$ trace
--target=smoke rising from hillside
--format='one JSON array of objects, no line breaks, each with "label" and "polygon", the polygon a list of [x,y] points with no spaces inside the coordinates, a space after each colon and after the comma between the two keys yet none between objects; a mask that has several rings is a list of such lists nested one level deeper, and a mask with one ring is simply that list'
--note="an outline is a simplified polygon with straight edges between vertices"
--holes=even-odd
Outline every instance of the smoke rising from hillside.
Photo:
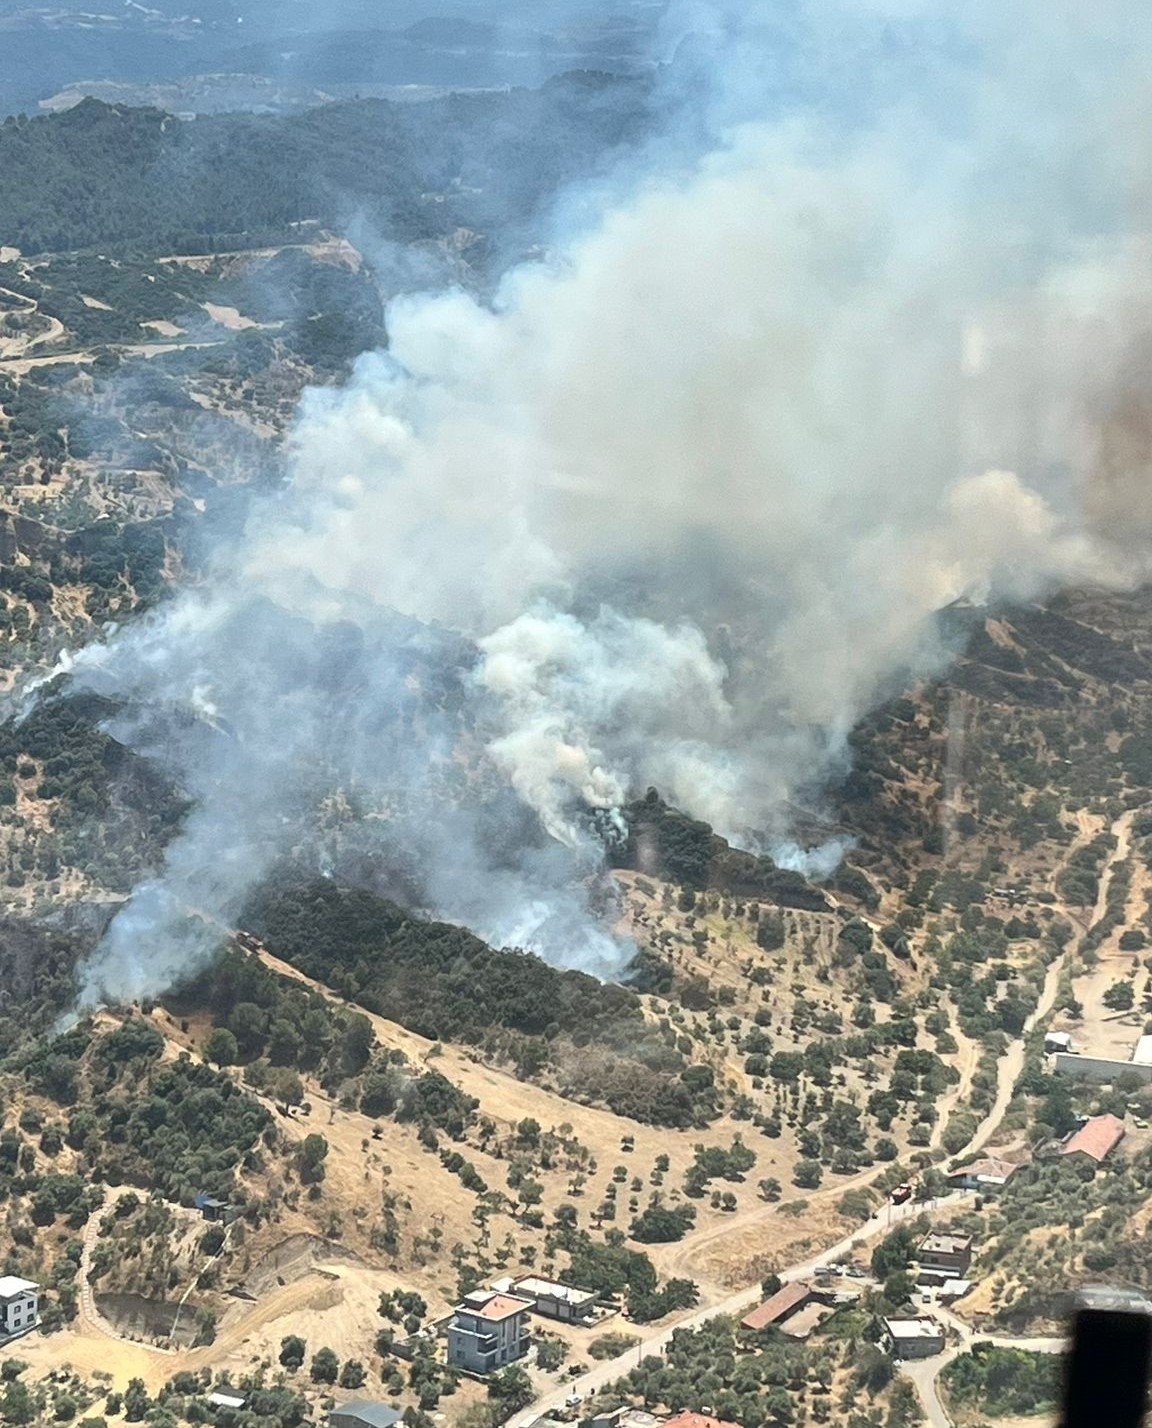
[{"label": "smoke rising from hillside", "polygon": [[[599,221],[557,241],[548,260],[510,273],[489,307],[460,292],[401,299],[390,311],[391,351],[363,358],[346,389],[309,394],[292,438],[292,487],[256,512],[210,593],[191,596],[78,661],[74,677],[152,704],[210,701],[220,718],[177,752],[198,805],[162,876],[119,916],[89,973],[89,995],[155,989],[205,949],[213,919],[233,918],[251,884],[280,856],[321,856],[327,829],[401,864],[423,905],[561,961],[608,972],[626,957],[592,911],[600,846],[587,832],[591,809],[609,829],[624,798],[650,782],[724,832],[803,864],[778,809],[842,757],[846,733],[897,671],[939,666],[932,611],[965,592],[1028,598],[1065,581],[1132,581],[1146,572],[1146,544],[1113,537],[1147,487],[1110,433],[1117,394],[1131,405],[1132,367],[1150,308],[1142,249],[1148,166],[1141,147],[1152,54],[1152,15],[1129,3],[987,5],[831,0],[791,6],[786,37],[711,5],[673,9],[668,25],[687,31],[669,78],[684,142],[664,134]],[[355,791],[367,821],[324,802],[332,778]]]}]

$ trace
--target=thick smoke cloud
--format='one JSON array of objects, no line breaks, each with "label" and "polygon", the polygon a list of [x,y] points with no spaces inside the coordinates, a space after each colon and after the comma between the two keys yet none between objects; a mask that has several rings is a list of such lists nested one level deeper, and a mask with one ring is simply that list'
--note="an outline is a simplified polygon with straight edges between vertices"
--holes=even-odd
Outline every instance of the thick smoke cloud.
[{"label": "thick smoke cloud", "polygon": [[[1028,598],[1065,581],[1135,581],[1148,557],[1123,515],[1145,498],[1148,277],[1142,272],[1152,14],[1130,4],[829,3],[727,13],[721,5],[671,7],[668,112],[679,116],[593,224],[582,206],[579,231],[559,235],[548,260],[509,274],[490,306],[459,292],[400,299],[390,312],[390,352],[364,357],[347,388],[308,396],[293,436],[291,488],[255,514],[215,584],[77,661],[74,677],[154,704],[215,706],[178,753],[198,805],[163,874],[120,915],[89,974],[89,995],[155,989],[202,949],[274,859],[358,845],[425,906],[558,960],[609,971],[627,956],[596,919],[600,836],[611,836],[622,800],[650,782],[725,832],[805,866],[779,810],[842,757],[846,732],[897,672],[940,664],[932,612],[961,594]],[[817,850],[813,867],[826,871],[835,849]]]}]

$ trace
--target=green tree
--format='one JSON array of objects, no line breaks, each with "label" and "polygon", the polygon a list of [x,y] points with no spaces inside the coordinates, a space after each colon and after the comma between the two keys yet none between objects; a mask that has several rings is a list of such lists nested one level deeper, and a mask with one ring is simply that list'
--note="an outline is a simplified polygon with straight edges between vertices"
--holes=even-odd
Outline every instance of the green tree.
[{"label": "green tree", "polygon": [[236,1037],[226,1027],[217,1026],[210,1032],[204,1044],[204,1054],[206,1059],[217,1066],[224,1067],[235,1065],[239,1058],[239,1049]]},{"label": "green tree", "polygon": [[871,1267],[874,1278],[883,1281],[895,1273],[907,1270],[912,1263],[917,1236],[907,1223],[898,1226],[878,1244],[871,1255]]},{"label": "green tree", "polygon": [[279,1359],[279,1363],[286,1368],[293,1371],[298,1370],[303,1364],[306,1354],[306,1341],[301,1337],[294,1335],[287,1335],[281,1341]]},{"label": "green tree", "polygon": [[7,1383],[0,1401],[0,1411],[6,1424],[19,1425],[33,1424],[36,1420],[38,1412],[35,1400],[28,1387],[20,1382],[14,1380]]},{"label": "green tree", "polygon": [[339,1370],[339,1361],[333,1350],[325,1346],[318,1350],[312,1359],[310,1369],[310,1376],[313,1382],[333,1384],[337,1381]]},{"label": "green tree", "polygon": [[362,1362],[355,1359],[349,1359],[344,1363],[339,1376],[339,1383],[341,1387],[348,1389],[357,1389],[363,1386],[366,1380],[366,1372]]},{"label": "green tree", "polygon": [[325,1137],[318,1133],[309,1133],[302,1142],[298,1155],[298,1164],[301,1180],[306,1184],[318,1183],[324,1179],[325,1173],[324,1162],[327,1156],[329,1147]]},{"label": "green tree", "polygon": [[533,1118],[528,1117],[521,1120],[516,1127],[516,1140],[518,1145],[527,1148],[535,1148],[540,1144],[541,1130],[540,1123]]},{"label": "green tree", "polygon": [[496,1407],[499,1421],[503,1422],[510,1416],[526,1407],[533,1401],[535,1394],[531,1380],[525,1371],[517,1365],[513,1364],[490,1377],[488,1384],[488,1394]]},{"label": "green tree", "polygon": [[304,1087],[299,1074],[287,1067],[272,1067],[266,1081],[266,1093],[280,1104],[287,1107],[300,1105],[304,1098]]},{"label": "green tree", "polygon": [[140,1378],[133,1378],[129,1383],[124,1395],[124,1414],[127,1421],[132,1422],[142,1421],[151,1406],[151,1402],[144,1383]]},{"label": "green tree", "polygon": [[811,1159],[802,1159],[796,1164],[793,1175],[793,1183],[802,1189],[814,1189],[820,1186],[822,1178],[822,1168],[818,1160]]},{"label": "green tree", "polygon": [[541,1341],[537,1346],[537,1366],[544,1371],[553,1371],[559,1368],[564,1362],[568,1354],[568,1347],[562,1339],[549,1338]]},{"label": "green tree", "polygon": [[233,1009],[228,1019],[228,1026],[235,1037],[240,1055],[243,1059],[250,1059],[259,1055],[264,1048],[268,1025],[268,1016],[264,1009],[252,1002],[240,1002]]},{"label": "green tree", "polygon": [[644,1243],[667,1243],[680,1240],[690,1230],[695,1219],[695,1209],[690,1206],[670,1207],[662,1205],[651,1205],[632,1220],[629,1231],[632,1238]]},{"label": "green tree", "polygon": [[885,1298],[894,1309],[912,1300],[915,1292],[915,1284],[910,1274],[906,1271],[900,1270],[889,1275],[885,1280],[883,1286],[883,1293]]},{"label": "green tree", "polygon": [[894,1366],[891,1357],[873,1344],[865,1344],[860,1347],[853,1374],[853,1380],[857,1387],[863,1388],[873,1395],[885,1389],[892,1380],[894,1373]]},{"label": "green tree", "polygon": [[1112,1010],[1123,1011],[1130,1010],[1134,1004],[1135,998],[1134,990],[1131,981],[1121,980],[1111,985],[1103,994],[1103,1003]]}]

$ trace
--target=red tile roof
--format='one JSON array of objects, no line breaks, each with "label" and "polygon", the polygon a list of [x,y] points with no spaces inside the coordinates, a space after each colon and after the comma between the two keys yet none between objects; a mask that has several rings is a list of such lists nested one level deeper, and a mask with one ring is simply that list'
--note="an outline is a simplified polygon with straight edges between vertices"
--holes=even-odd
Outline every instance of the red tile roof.
[{"label": "red tile roof", "polygon": [[666,1420],[663,1428],[740,1428],[740,1426],[725,1420],[721,1420],[706,1414],[685,1410]]},{"label": "red tile roof", "polygon": [[785,1318],[788,1314],[802,1306],[812,1295],[811,1286],[802,1283],[794,1282],[785,1285],[767,1300],[744,1317],[741,1321],[742,1326],[751,1330],[760,1330]]},{"label": "red tile roof", "polygon": [[1111,1114],[1103,1114],[1089,1119],[1064,1145],[1061,1153],[1066,1155],[1081,1152],[1085,1153],[1099,1163],[1103,1161],[1125,1136],[1125,1128],[1122,1120]]}]

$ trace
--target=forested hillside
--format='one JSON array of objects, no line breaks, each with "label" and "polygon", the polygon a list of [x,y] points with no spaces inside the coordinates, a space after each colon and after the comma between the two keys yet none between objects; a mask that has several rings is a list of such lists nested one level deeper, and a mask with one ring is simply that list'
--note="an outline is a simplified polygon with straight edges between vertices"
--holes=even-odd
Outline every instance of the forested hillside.
[{"label": "forested hillside", "polygon": [[646,123],[646,90],[642,82],[591,73],[556,78],[541,89],[446,96],[415,105],[375,100],[332,105],[286,118],[226,114],[185,122],[157,110],[129,109],[88,99],[64,113],[30,120],[10,118],[0,127],[0,244],[12,244],[26,253],[96,248],[125,242],[137,249],[205,252],[239,245],[239,237],[283,236],[290,225],[309,219],[339,225],[355,222],[393,243],[437,239],[462,227],[488,234],[498,225],[504,237],[528,232],[534,211],[566,182],[609,162],[614,149],[639,139]]}]

